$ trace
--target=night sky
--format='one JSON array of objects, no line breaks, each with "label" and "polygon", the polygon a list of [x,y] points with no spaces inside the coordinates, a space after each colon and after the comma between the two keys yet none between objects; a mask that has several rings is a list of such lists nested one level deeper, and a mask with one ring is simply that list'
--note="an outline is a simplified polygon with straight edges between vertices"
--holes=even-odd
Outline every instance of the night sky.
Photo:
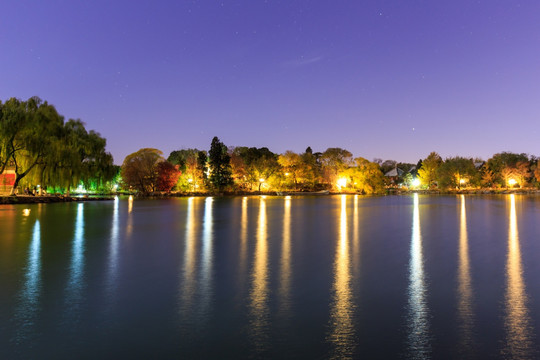
[{"label": "night sky", "polygon": [[217,136],[228,146],[265,146],[278,153],[288,150],[303,152],[308,145],[318,152],[330,147],[344,147],[357,156],[415,162],[436,150],[443,156],[478,156],[486,159],[498,151],[512,151],[540,155],[538,143],[540,120],[540,1],[468,1],[254,1],[100,1],[6,0],[0,6],[0,100],[16,97],[23,99],[36,95],[52,103],[65,118],[79,118],[106,138],[117,165],[128,154],[144,147],[156,147],[165,153],[182,148],[208,149],[213,136]]}]

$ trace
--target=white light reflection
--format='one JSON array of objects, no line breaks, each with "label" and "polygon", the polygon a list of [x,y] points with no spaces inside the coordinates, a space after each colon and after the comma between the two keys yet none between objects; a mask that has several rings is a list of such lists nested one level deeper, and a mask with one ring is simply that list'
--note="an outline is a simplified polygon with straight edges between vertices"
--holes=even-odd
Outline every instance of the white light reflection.
[{"label": "white light reflection", "polygon": [[110,238],[109,249],[109,262],[107,278],[107,285],[108,297],[109,301],[112,299],[114,291],[117,287],[118,261],[119,233],[119,200],[118,196],[115,196],[114,201],[113,213],[112,217]]},{"label": "white light reflection", "polygon": [[269,317],[268,300],[268,260],[267,235],[266,201],[264,197],[260,197],[256,246],[252,277],[252,287],[250,296],[251,300],[250,309],[251,307],[251,331],[252,329],[255,348],[258,353],[262,353],[266,350],[268,333],[267,335]]},{"label": "white light reflection", "polygon": [[16,317],[21,326],[16,333],[16,339],[17,343],[24,341],[28,335],[30,328],[35,325],[35,319],[39,309],[39,300],[41,292],[41,232],[39,219],[35,221],[31,242],[28,250],[27,263],[25,274],[25,282],[21,293],[19,306],[17,310]]},{"label": "white light reflection", "polygon": [[[84,299],[82,295],[84,276],[84,216],[83,211],[84,207],[84,203],[79,203],[77,209],[77,213],[75,225],[75,231],[72,249],[69,280],[67,285],[66,308],[72,311],[78,311]],[[73,321],[72,316],[68,321]]]},{"label": "white light reflection", "polygon": [[351,280],[351,264],[349,250],[348,223],[347,222],[347,195],[341,195],[341,204],[339,234],[339,240],[337,243],[334,267],[334,282],[333,286],[334,296],[330,311],[331,321],[331,333],[329,339],[334,344],[334,350],[331,358],[338,359],[352,358],[354,353],[355,343],[355,332],[353,320],[354,312],[354,307]]},{"label": "white light reflection", "polygon": [[509,227],[508,240],[508,250],[506,270],[507,274],[507,287],[505,297],[506,312],[505,317],[506,339],[505,347],[502,354],[507,358],[524,359],[534,358],[531,321],[527,304],[528,298],[523,277],[523,270],[521,261],[520,244],[517,222],[515,194],[510,194],[510,201]]},{"label": "white light reflection", "polygon": [[473,338],[474,314],[472,307],[473,299],[473,293],[471,281],[467,226],[465,196],[460,194],[461,203],[460,222],[459,249],[458,280],[458,309],[460,340],[460,353],[470,355],[473,350],[474,343]]},{"label": "white light reflection", "polygon": [[203,317],[209,312],[209,307],[212,296],[212,280],[213,230],[213,198],[208,196],[205,200],[202,246],[201,277],[201,282],[200,286],[201,294],[201,300],[200,307]]},{"label": "white light reflection", "polygon": [[420,225],[419,204],[418,194],[414,193],[414,199],[412,233],[410,251],[408,300],[408,349],[411,356],[416,359],[425,359],[430,358],[431,348],[429,334],[429,310],[427,305],[426,294],[427,290],[423,264],[422,241]]}]

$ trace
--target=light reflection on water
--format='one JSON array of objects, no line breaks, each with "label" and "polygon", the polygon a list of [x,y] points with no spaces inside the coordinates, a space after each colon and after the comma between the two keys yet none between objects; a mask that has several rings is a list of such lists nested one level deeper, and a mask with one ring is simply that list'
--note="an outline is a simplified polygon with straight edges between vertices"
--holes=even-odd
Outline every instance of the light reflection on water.
[{"label": "light reflection on water", "polygon": [[505,297],[505,317],[506,339],[505,345],[503,351],[503,356],[519,359],[529,359],[534,357],[532,330],[528,307],[528,298],[523,277],[523,270],[521,260],[520,243],[518,231],[516,211],[516,202],[515,195],[511,193],[510,198],[509,227],[508,234],[508,249],[506,269],[507,277],[507,285]]},{"label": "light reflection on water", "polygon": [[264,197],[260,197],[255,252],[252,273],[252,283],[250,295],[251,330],[256,352],[260,354],[267,351],[269,311],[268,304],[268,259],[267,226],[266,201]]},{"label": "light reflection on water", "polygon": [[66,290],[65,304],[66,314],[67,318],[72,320],[66,320],[73,323],[78,322],[80,314],[80,308],[84,300],[83,294],[84,284],[84,267],[85,263],[84,254],[85,249],[84,236],[84,203],[80,202],[77,207],[75,226],[75,232],[72,245],[71,261],[69,269],[69,278]]},{"label": "light reflection on water", "polygon": [[353,357],[355,346],[354,310],[355,306],[353,302],[351,279],[351,264],[349,250],[349,243],[347,217],[347,195],[341,195],[341,207],[340,211],[338,241],[336,243],[336,247],[334,267],[334,280],[333,287],[334,297],[331,306],[330,314],[331,318],[331,332],[329,339],[333,345],[334,349],[331,358],[338,359],[349,359]]},{"label": "light reflection on water", "polygon": [[281,309],[282,315],[289,316],[290,305],[291,267],[291,201],[290,197],[287,197],[284,202],[283,219],[282,246],[280,270],[281,275],[280,284],[280,293]]},{"label": "light reflection on water", "polygon": [[201,294],[200,305],[201,316],[206,320],[210,311],[210,305],[212,300],[213,292],[212,274],[213,248],[214,235],[213,230],[214,223],[213,222],[213,198],[208,196],[205,200],[204,215],[203,225],[202,244],[201,272],[200,287]]},{"label": "light reflection on water", "polygon": [[460,353],[472,355],[474,343],[473,335],[474,317],[474,312],[472,307],[473,299],[473,290],[471,280],[468,242],[467,223],[465,195],[460,195],[460,201],[461,205],[460,210],[459,251],[458,262],[458,308],[460,343]]},{"label": "light reflection on water", "polygon": [[240,237],[239,265],[239,269],[240,288],[243,290],[245,282],[245,276],[248,257],[248,198],[244,196],[242,199],[241,212]]},{"label": "light reflection on water", "polygon": [[[450,348],[448,357],[479,358],[494,354],[504,358],[534,358],[538,353],[534,328],[538,290],[534,272],[526,271],[525,264],[533,264],[539,248],[529,237],[537,230],[524,214],[540,212],[540,201],[514,195],[485,198],[464,196],[432,197],[425,196],[370,198],[342,195],[318,199],[297,197],[188,198],[160,201],[118,199],[114,201],[47,206],[42,217],[33,205],[29,216],[22,216],[22,208],[0,210],[0,285],[0,348],[20,345],[22,355],[37,356],[27,348],[48,349],[47,340],[60,340],[74,352],[87,342],[87,333],[97,339],[90,345],[98,347],[101,340],[150,349],[162,346],[173,354],[190,358],[210,358],[275,357],[281,354],[292,357],[375,358],[439,358]],[[160,240],[148,245],[158,226],[148,216],[159,223]],[[66,218],[72,219],[67,234],[63,227]],[[216,352],[201,351],[206,345],[217,348]],[[18,232],[16,237],[9,233],[10,223]],[[142,294],[149,286],[157,294]]]},{"label": "light reflection on water", "polygon": [[41,279],[41,229],[39,220],[36,220],[33,228],[32,239],[28,251],[28,257],[25,274],[25,280],[23,288],[20,295],[20,304],[17,310],[16,317],[19,323],[19,328],[17,329],[16,340],[17,343],[24,341],[28,336],[32,327],[35,326],[35,321],[40,309]]},{"label": "light reflection on water", "polygon": [[419,199],[417,193],[414,193],[412,232],[410,250],[408,304],[408,355],[416,359],[426,359],[430,357],[431,349],[430,339],[429,312],[426,296],[427,289],[424,269],[424,265],[421,230],[420,225]]},{"label": "light reflection on water", "polygon": [[195,204],[196,199],[194,197],[190,197],[187,201],[187,208],[186,227],[184,240],[185,244],[183,266],[181,270],[182,276],[180,288],[180,310],[182,318],[187,318],[191,312],[193,300],[196,290],[195,266],[196,258],[196,225],[197,221],[196,217]]},{"label": "light reflection on water", "polygon": [[108,295],[107,297],[110,303],[114,297],[114,294],[118,284],[118,259],[119,255],[118,251],[119,243],[119,201],[118,197],[115,197],[114,201],[110,235],[109,254],[109,264],[107,276],[107,289]]}]

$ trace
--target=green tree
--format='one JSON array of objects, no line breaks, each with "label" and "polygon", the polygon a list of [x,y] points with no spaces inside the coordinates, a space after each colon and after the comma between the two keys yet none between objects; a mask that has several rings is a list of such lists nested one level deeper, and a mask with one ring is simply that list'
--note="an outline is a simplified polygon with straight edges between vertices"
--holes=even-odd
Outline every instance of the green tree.
[{"label": "green tree", "polygon": [[420,168],[418,171],[418,176],[422,184],[427,187],[431,187],[434,186],[436,179],[436,174],[437,170],[442,163],[442,159],[439,154],[435,152],[431,152],[426,159],[423,160]]},{"label": "green tree", "polygon": [[197,157],[197,170],[200,175],[201,173],[202,179],[202,187],[207,187],[209,179],[208,178],[208,156],[206,152],[207,151],[199,151]]},{"label": "green tree", "polygon": [[447,158],[438,168],[436,172],[436,178],[440,188],[446,188],[452,187],[459,188],[466,186],[475,185],[479,182],[479,174],[474,164],[473,159],[469,159],[461,157],[455,157],[451,158]]},{"label": "green tree", "polygon": [[262,184],[264,183],[268,184],[279,171],[280,167],[278,160],[278,156],[265,147],[261,148],[254,148],[256,147],[246,148],[239,148],[239,156],[243,159],[245,176],[251,190],[255,184],[260,192]]},{"label": "green tree", "polygon": [[230,157],[227,151],[227,147],[220,141],[218,137],[214,137],[211,144],[208,158],[209,172],[210,170],[209,182],[213,188],[222,191],[226,187],[233,184],[230,161]]}]

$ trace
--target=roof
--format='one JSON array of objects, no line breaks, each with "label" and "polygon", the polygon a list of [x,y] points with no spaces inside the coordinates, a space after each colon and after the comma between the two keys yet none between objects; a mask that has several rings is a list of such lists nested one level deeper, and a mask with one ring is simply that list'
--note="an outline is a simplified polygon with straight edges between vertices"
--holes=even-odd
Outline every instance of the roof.
[{"label": "roof", "polygon": [[396,168],[393,169],[389,171],[385,174],[383,174],[387,177],[393,177],[402,176],[404,172],[404,171],[396,167]]}]

